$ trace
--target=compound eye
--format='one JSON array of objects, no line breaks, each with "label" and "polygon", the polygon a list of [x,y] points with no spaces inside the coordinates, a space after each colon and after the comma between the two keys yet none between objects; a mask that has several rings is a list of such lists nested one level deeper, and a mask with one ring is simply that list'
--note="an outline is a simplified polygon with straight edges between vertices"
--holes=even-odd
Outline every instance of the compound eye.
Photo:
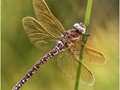
[{"label": "compound eye", "polygon": [[79,23],[75,23],[74,26],[76,28],[78,28],[80,26]]},{"label": "compound eye", "polygon": [[78,31],[80,33],[85,34],[85,26],[81,23],[75,23],[74,26]]}]

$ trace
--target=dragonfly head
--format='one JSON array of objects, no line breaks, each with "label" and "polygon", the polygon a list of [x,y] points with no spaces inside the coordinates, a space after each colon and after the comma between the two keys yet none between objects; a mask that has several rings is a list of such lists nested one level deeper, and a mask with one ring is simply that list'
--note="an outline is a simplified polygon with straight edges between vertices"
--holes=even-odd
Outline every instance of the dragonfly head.
[{"label": "dragonfly head", "polygon": [[81,23],[75,23],[74,26],[75,30],[76,28],[79,34],[83,34],[84,35],[86,30],[85,25]]}]

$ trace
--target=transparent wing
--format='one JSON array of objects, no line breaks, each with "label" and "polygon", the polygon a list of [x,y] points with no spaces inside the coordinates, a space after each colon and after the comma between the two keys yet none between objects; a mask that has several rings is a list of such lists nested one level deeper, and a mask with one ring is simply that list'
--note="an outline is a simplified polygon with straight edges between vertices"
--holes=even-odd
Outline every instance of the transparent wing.
[{"label": "transparent wing", "polygon": [[[25,17],[25,19],[24,17],[22,21],[23,23],[24,29],[33,45],[40,49],[44,47],[44,49],[49,47],[53,47],[50,45],[53,45],[54,47],[54,45],[57,41],[59,39],[58,35],[52,33],[38,22],[37,20],[31,17]],[[49,43],[55,43],[53,44],[49,45],[51,44]]]},{"label": "transparent wing", "polygon": [[[88,47],[82,43],[80,38],[78,38],[78,40],[74,43],[69,43],[68,46],[68,50],[59,54],[58,61],[58,65],[59,67],[63,72],[64,73],[69,77],[74,79],[75,77],[76,79],[76,71],[78,66],[78,62],[80,62],[82,64],[81,69],[81,75],[80,82],[85,85],[89,85],[89,86],[94,84],[95,78],[94,80],[94,76],[93,74],[87,66],[85,66],[84,62],[83,64],[84,60],[86,62],[92,63],[103,64],[106,62],[106,58],[105,58],[104,54],[103,54],[100,52]],[[84,45],[83,58],[83,62],[79,61],[80,51],[80,49],[82,45]]]},{"label": "transparent wing", "polygon": [[106,63],[107,60],[106,59],[105,55],[101,52],[94,49],[90,48],[87,46],[85,46],[84,56],[83,54],[84,57],[83,57],[86,62],[97,64],[102,64]]},{"label": "transparent wing", "polygon": [[[71,78],[74,79],[76,78],[76,71],[78,66],[78,62],[80,61],[76,60],[76,56],[75,58],[74,55],[68,50],[65,51],[58,54],[57,62],[59,67],[62,72],[66,74],[66,76]],[[88,69],[81,61],[82,66],[81,64],[81,75],[80,73],[81,77],[80,80],[81,84],[88,85],[88,86],[93,85],[95,80],[94,77],[93,73],[89,70],[91,69]]]},{"label": "transparent wing", "polygon": [[61,35],[65,30],[61,23],[59,22],[51,12],[48,7],[44,0],[33,0],[33,5],[35,13],[37,17],[37,19],[42,26],[48,30],[50,30],[48,31],[52,34],[56,34],[57,37],[57,35],[61,36]]},{"label": "transparent wing", "polygon": [[[84,47],[83,58],[85,60],[82,60],[89,63],[98,64],[104,64],[106,62],[106,58],[104,54],[94,49],[90,48],[89,47],[85,45]],[[71,47],[70,51],[71,49],[71,51],[77,58],[79,60],[80,53],[80,49],[82,45],[81,41],[79,39],[78,41],[74,43],[75,44]]]}]

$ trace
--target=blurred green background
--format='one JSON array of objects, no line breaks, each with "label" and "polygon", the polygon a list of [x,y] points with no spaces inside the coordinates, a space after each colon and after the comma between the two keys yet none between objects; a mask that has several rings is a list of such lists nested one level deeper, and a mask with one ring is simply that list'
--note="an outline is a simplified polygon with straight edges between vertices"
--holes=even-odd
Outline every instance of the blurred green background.
[{"label": "blurred green background", "polygon": [[[24,31],[22,24],[22,18],[26,16],[30,16],[35,17],[34,10],[33,12],[32,0],[2,0],[2,31],[1,29],[2,37],[2,86],[2,90],[11,90],[14,85],[19,81],[32,65],[41,57],[46,53],[50,50],[43,52],[42,52],[34,47],[30,42],[25,32]],[[80,83],[80,87],[79,90],[118,90],[119,88],[119,77],[118,79],[119,74],[118,69],[119,65],[118,54],[118,38],[119,34],[118,23],[118,7],[119,9],[118,2],[120,0],[93,0],[93,4],[90,24],[89,28],[91,31],[91,35],[89,38],[88,42],[89,46],[93,47],[96,49],[101,51],[106,55],[107,59],[107,63],[104,65],[99,65],[87,64],[91,70],[92,70],[95,75],[96,81],[94,85],[90,87],[81,85]],[[28,82],[24,84],[22,88],[19,90],[73,90],[74,86],[74,80],[72,80],[66,77],[59,69],[54,59],[55,58],[51,59],[38,70],[33,77],[30,78]],[[74,23],[79,22],[84,22],[87,0],[46,0],[47,3],[52,12],[64,26],[66,30],[72,28]]]}]

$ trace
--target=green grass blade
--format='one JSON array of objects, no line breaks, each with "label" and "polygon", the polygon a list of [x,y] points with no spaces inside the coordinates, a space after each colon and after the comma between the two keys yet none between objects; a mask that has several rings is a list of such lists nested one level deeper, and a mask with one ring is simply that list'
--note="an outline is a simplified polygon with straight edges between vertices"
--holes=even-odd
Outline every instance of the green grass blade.
[{"label": "green grass blade", "polygon": [[[85,21],[83,22],[85,22],[86,30],[86,35],[88,33],[88,29],[90,18],[91,13],[92,3],[93,0],[88,0],[87,5],[86,13],[85,17]],[[80,77],[81,69],[81,64],[82,63],[78,62],[78,66],[76,74],[76,78],[74,90],[78,90],[79,86]],[[83,57],[83,53],[84,49],[82,46],[80,49],[80,53],[79,60],[81,60],[82,62]],[[83,36],[82,41],[84,44],[86,43],[87,39],[87,37],[85,36]]]}]

